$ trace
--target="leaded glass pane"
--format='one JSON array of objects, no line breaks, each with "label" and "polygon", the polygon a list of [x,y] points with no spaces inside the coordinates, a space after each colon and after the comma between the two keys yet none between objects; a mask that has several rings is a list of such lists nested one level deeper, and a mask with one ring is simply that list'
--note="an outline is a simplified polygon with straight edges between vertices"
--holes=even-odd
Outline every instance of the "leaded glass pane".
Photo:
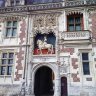
[{"label": "leaded glass pane", "polygon": [[9,53],[9,58],[13,58],[14,54],[15,53]]},{"label": "leaded glass pane", "polygon": [[11,28],[7,28],[6,33],[6,37],[10,37],[11,33]]},{"label": "leaded glass pane", "polygon": [[7,64],[7,59],[2,59],[1,62],[3,64]]},{"label": "leaded glass pane", "polygon": [[11,75],[12,71],[12,66],[8,66],[7,73],[7,75]]},{"label": "leaded glass pane", "polygon": [[70,17],[69,19],[68,17],[68,23],[70,24],[74,24],[74,18]]},{"label": "leaded glass pane", "polygon": [[16,36],[16,32],[17,30],[18,29],[14,28],[12,30],[12,37]]},{"label": "leaded glass pane", "polygon": [[74,25],[70,25],[68,29],[68,31],[74,31]]},{"label": "leaded glass pane", "polygon": [[81,28],[80,24],[79,24],[75,26],[75,30],[77,31],[81,30]]},{"label": "leaded glass pane", "polygon": [[7,58],[7,53],[3,53],[2,56],[2,58]]},{"label": "leaded glass pane", "polygon": [[17,21],[13,21],[13,26],[16,27],[17,27]]},{"label": "leaded glass pane", "polygon": [[80,17],[76,17],[75,19],[75,23],[78,24],[80,24]]},{"label": "leaded glass pane", "polygon": [[12,22],[10,21],[7,22],[7,27],[11,27],[12,26]]},{"label": "leaded glass pane", "polygon": [[13,59],[9,59],[8,62],[8,64],[13,64]]},{"label": "leaded glass pane", "polygon": [[1,75],[5,75],[6,73],[6,67],[2,66],[1,69]]},{"label": "leaded glass pane", "polygon": [[88,53],[82,53],[82,60],[89,60],[88,55]]},{"label": "leaded glass pane", "polygon": [[90,73],[89,62],[83,62],[83,71],[84,75],[90,75]]}]

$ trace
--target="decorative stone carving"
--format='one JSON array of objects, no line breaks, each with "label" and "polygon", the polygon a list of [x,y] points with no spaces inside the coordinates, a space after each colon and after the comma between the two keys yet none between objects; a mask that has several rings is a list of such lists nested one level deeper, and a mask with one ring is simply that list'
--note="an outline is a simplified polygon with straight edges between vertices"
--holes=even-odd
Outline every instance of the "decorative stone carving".
[{"label": "decorative stone carving", "polygon": [[46,27],[49,27],[56,26],[56,22],[57,24],[56,19],[56,17],[53,13],[52,15],[46,16],[45,23],[46,21]]},{"label": "decorative stone carving", "polygon": [[74,9],[70,10],[72,9],[67,9],[66,11],[66,15],[77,14],[78,13],[79,14],[83,14],[83,12],[84,10],[80,8],[78,9],[76,9],[72,10]]},{"label": "decorative stone carving", "polygon": [[69,61],[69,57],[60,57],[60,66],[59,64],[60,68],[60,74],[64,74],[68,73]]},{"label": "decorative stone carving", "polygon": [[61,14],[59,13],[55,13],[53,14],[49,14],[35,15],[33,17],[33,31],[35,36],[38,32],[39,33],[45,34],[43,33],[48,34],[50,33],[48,32],[54,32],[52,33],[57,32],[58,28],[58,21],[57,23],[58,19],[57,21],[59,15]]},{"label": "decorative stone carving", "polygon": [[88,14],[96,13],[96,8],[94,7],[90,8],[86,10],[90,13]]},{"label": "decorative stone carving", "polygon": [[44,27],[44,19],[41,15],[41,17],[38,17],[33,20],[33,27],[38,27],[36,28]]},{"label": "decorative stone carving", "polygon": [[25,90],[26,92],[25,87],[25,80],[23,78],[21,86],[20,96],[25,96],[25,92],[26,94]]},{"label": "decorative stone carving", "polygon": [[11,15],[1,15],[0,22],[9,21],[13,21],[17,20],[20,21],[24,19],[26,17],[22,16],[13,15],[9,14]]}]

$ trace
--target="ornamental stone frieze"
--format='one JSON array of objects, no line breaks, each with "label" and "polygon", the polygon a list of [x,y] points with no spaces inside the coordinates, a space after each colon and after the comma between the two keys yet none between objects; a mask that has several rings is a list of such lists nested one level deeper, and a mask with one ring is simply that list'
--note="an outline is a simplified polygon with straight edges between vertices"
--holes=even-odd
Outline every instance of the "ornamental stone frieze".
[{"label": "ornamental stone frieze", "polygon": [[47,63],[52,62],[50,63],[54,62],[53,63],[57,61],[56,58],[55,54],[54,56],[50,55],[46,56],[41,55],[43,56],[35,56],[33,57],[33,61],[31,62],[35,63],[39,63],[37,64],[44,62],[45,63]]},{"label": "ornamental stone frieze", "polygon": [[0,14],[0,22],[8,21],[12,21],[16,20],[20,21],[26,18],[27,17],[22,16],[18,16],[18,14],[16,15],[11,15],[13,14],[7,15],[9,14],[4,15]]},{"label": "ornamental stone frieze", "polygon": [[90,7],[92,8],[88,8],[87,10],[89,14],[96,13],[96,7]]},{"label": "ornamental stone frieze", "polygon": [[48,34],[50,32],[54,32],[52,33],[57,32],[58,28],[58,16],[61,14],[44,14],[42,15],[35,15],[33,18],[33,31],[35,35],[38,33],[40,33],[45,34],[43,33]]}]

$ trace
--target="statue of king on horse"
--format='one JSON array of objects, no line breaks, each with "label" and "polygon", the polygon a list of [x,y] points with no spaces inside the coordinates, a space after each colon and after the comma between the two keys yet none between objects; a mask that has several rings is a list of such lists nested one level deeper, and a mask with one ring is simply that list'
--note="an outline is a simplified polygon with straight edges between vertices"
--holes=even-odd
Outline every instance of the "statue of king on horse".
[{"label": "statue of king on horse", "polygon": [[50,51],[52,55],[53,51],[53,45],[52,44],[48,44],[47,42],[47,38],[48,37],[44,36],[44,41],[39,39],[37,41],[38,49],[38,53],[40,50],[40,54],[42,54],[42,49],[48,49],[47,55]]}]

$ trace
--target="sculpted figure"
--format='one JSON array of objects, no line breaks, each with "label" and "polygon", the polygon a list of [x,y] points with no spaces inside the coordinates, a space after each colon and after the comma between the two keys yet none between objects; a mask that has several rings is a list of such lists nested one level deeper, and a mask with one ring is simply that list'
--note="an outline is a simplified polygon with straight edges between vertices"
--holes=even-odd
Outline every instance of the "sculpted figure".
[{"label": "sculpted figure", "polygon": [[50,51],[52,55],[53,51],[53,45],[52,44],[48,44],[47,42],[47,38],[45,37],[44,36],[44,41],[38,39],[37,41],[38,49],[38,53],[40,50],[40,54],[42,54],[42,49],[48,49],[47,55]]}]

